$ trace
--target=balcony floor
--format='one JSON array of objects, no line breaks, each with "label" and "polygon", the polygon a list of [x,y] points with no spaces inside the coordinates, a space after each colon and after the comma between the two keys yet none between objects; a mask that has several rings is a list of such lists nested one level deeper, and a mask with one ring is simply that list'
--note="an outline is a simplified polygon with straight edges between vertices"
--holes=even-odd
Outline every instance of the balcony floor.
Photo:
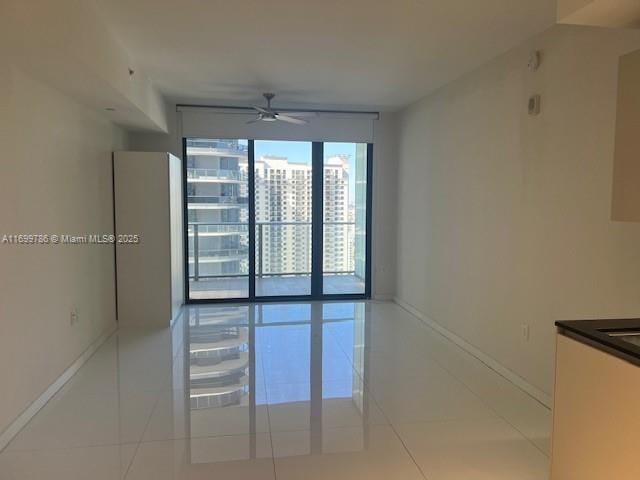
[{"label": "balcony floor", "polygon": [[[189,286],[191,299],[232,298],[243,298],[248,296],[248,277],[232,277],[230,278],[204,279],[197,281],[191,280]],[[256,279],[256,296],[277,296],[310,295],[310,275],[305,275],[285,277],[265,277]],[[362,279],[354,275],[327,275],[324,279],[324,294],[359,294],[364,293],[365,285]]]}]

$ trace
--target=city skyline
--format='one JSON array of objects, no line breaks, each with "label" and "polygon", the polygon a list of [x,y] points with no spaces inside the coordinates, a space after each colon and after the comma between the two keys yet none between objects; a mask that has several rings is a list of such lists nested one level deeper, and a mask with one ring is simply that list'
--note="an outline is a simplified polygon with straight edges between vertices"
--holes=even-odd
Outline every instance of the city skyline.
[{"label": "city skyline", "polygon": [[[297,163],[311,163],[311,154],[312,142],[298,141],[260,140],[254,142],[254,153],[256,158],[263,156],[284,156],[288,158],[290,162]],[[324,159],[339,155],[348,155],[349,159],[349,171],[354,173],[355,169],[356,149],[356,143],[348,142],[324,142]],[[355,193],[354,185],[350,184],[350,195],[352,199]],[[247,140],[240,140],[241,143],[247,145]]]}]

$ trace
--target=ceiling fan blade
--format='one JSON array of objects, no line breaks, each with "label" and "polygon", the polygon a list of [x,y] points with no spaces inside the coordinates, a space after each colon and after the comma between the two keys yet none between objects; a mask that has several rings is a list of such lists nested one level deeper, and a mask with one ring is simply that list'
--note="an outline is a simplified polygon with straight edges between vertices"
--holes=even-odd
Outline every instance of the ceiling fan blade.
[{"label": "ceiling fan blade", "polygon": [[267,114],[271,113],[270,110],[267,109],[263,107],[259,106],[254,106],[251,108],[253,108],[259,112],[263,113],[267,113]]},{"label": "ceiling fan blade", "polygon": [[283,113],[288,116],[295,117],[316,117],[318,114],[315,112],[301,111],[284,111]]},{"label": "ceiling fan blade", "polygon": [[279,113],[275,115],[277,119],[285,122],[294,124],[303,125],[307,124],[308,122],[304,120]]},{"label": "ceiling fan blade", "polygon": [[257,119],[250,120],[245,123],[247,124],[251,124],[260,122],[262,120],[259,118],[255,118]]}]

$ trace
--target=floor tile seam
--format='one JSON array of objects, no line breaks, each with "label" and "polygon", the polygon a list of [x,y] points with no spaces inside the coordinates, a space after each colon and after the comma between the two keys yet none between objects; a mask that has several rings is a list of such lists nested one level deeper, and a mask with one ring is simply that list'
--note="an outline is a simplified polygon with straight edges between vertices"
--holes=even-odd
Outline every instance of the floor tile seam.
[{"label": "floor tile seam", "polygon": [[[549,407],[541,402],[541,401],[503,375],[459,345],[454,342],[449,338],[439,332],[412,313],[410,312],[400,305],[397,306],[404,310],[407,314],[411,316],[416,325],[420,329],[425,330],[442,341],[453,350],[468,358],[473,362],[477,362],[494,374],[502,378],[512,386],[526,395],[547,410],[552,411]],[[442,366],[442,361],[432,354],[427,354],[432,358],[440,365]]]},{"label": "floor tile seam", "polygon": [[421,475],[425,480],[429,480],[429,478],[423,470],[419,464],[411,451],[400,434],[397,430],[395,426],[390,422],[389,424],[396,437],[403,447],[408,456],[409,456]]},{"label": "floor tile seam", "polygon": [[177,435],[164,438],[143,439],[138,443],[145,444],[158,443],[162,442],[175,441],[198,440],[213,439],[236,438],[237,437],[256,437],[260,435],[265,435],[269,433],[268,429],[263,431],[259,431],[243,433],[206,434],[199,434],[195,435],[191,434],[187,435]]},{"label": "floor tile seam", "polygon": [[[367,375],[363,378],[356,370],[354,365],[354,373],[360,377],[367,392],[382,414],[386,418],[387,424],[393,426],[393,422],[389,416],[385,411],[376,396],[371,389],[370,382],[370,378],[366,379]],[[455,376],[438,361],[429,354],[424,354],[424,357],[432,359],[438,366],[438,367],[443,369],[443,371],[450,375],[456,382],[460,384],[464,387],[468,389],[467,385]],[[492,408],[488,408],[495,413],[498,418],[499,416]],[[532,441],[524,435],[522,436],[529,441]],[[340,348],[342,349],[342,345],[338,342]],[[476,393],[472,392],[473,395],[477,397]],[[484,406],[485,402],[481,399],[481,401]],[[333,332],[329,332],[333,335]],[[484,417],[478,417],[481,418],[486,418]],[[523,434],[518,431],[521,435]]]},{"label": "floor tile seam", "polygon": [[[81,365],[79,369],[60,386],[54,394],[50,396],[21,428],[17,431],[6,445],[2,448],[0,448],[0,454],[6,451],[9,447],[18,437],[48,405],[53,404],[58,396],[73,380],[103,348],[107,348],[108,343],[111,339],[116,337],[119,331],[119,327],[116,325],[112,332],[103,339],[102,342]],[[91,346],[91,345],[85,349],[85,353]],[[0,433],[4,433],[1,429]],[[47,389],[42,392],[44,393]]]},{"label": "floor tile seam", "polygon": [[[401,422],[396,422],[395,427],[400,428],[403,426],[412,426],[422,424],[446,424],[465,423],[465,419],[459,419],[450,419],[428,420],[405,421]],[[531,444],[542,454],[547,458],[550,458],[550,456],[537,446],[521,432],[514,427],[513,427],[504,419],[498,416],[490,418],[485,418],[482,420],[500,420],[502,424],[506,423],[510,427],[520,436],[524,440]]]},{"label": "floor tile seam", "polygon": [[328,329],[329,333],[333,338],[339,349],[341,350],[347,361],[350,364],[353,374],[357,376],[362,382],[365,387],[365,378],[357,371],[354,363],[349,357],[342,344],[339,340],[336,335],[332,330],[333,329]]},{"label": "floor tile seam", "polygon": [[0,457],[4,455],[31,454],[50,452],[59,452],[88,449],[98,449],[100,448],[130,446],[137,445],[138,441],[127,441],[123,442],[93,443],[83,445],[42,447],[32,448],[20,448],[9,450],[5,450],[0,453]]},{"label": "floor tile seam", "polygon": [[271,452],[271,456],[273,477],[274,480],[277,480],[277,475],[275,457],[272,434],[271,420],[268,403],[268,394],[266,388],[266,378],[264,370],[264,363],[260,361],[260,367],[262,371],[262,379],[263,387],[265,394],[267,398],[267,405],[266,405],[268,432]]},{"label": "floor tile seam", "polygon": [[[149,413],[141,435],[138,440],[119,442],[103,442],[95,443],[93,442],[80,445],[75,445],[59,447],[48,447],[26,448],[19,448],[8,450],[9,446],[2,452],[0,454],[6,452],[10,453],[27,452],[33,452],[52,451],[90,448],[109,447],[127,445],[136,445],[142,440],[159,400],[158,396],[153,400],[154,404]],[[161,392],[148,391],[145,393],[159,393]],[[91,396],[104,397],[98,394],[91,395]]]},{"label": "floor tile seam", "polygon": [[[533,440],[526,435],[515,425],[472,388],[462,379],[449,368],[447,367],[446,363],[433,354],[426,354],[441,368],[445,371],[483,404],[487,408],[493,412],[496,416],[505,422],[516,431],[535,448],[542,453],[545,457],[550,458],[550,455],[536,444]],[[426,324],[409,312],[408,313],[417,320],[416,326],[421,329],[427,329],[430,333],[434,333],[450,343],[453,348],[461,350],[464,355],[471,355],[460,347]],[[511,385],[521,391],[517,386],[496,372],[473,356],[471,360],[480,363],[497,375],[499,375]]]},{"label": "floor tile seam", "polygon": [[[121,386],[117,389],[118,397],[121,401],[123,393],[125,395],[130,394],[136,395],[143,394],[155,394],[157,395],[177,390],[184,390],[184,388],[174,388],[167,386],[168,387],[154,388],[131,388],[125,387],[124,390]],[[89,392],[82,394],[92,399],[95,398],[104,398],[106,394],[110,393],[114,393],[114,389],[105,389],[107,388],[94,392]],[[64,393],[70,393],[69,391]]]},{"label": "floor tile seam", "polygon": [[159,396],[154,400],[154,405],[148,417],[141,435],[139,441],[137,442],[135,450],[124,474],[122,477],[125,480],[128,476],[131,468],[137,456],[140,446],[149,427],[153,414],[158,406],[160,400]]},{"label": "floor tile seam", "polygon": [[[353,362],[349,358],[345,351],[340,342],[336,340],[339,347],[343,352],[347,358],[351,365],[354,373],[361,381],[364,389],[365,389],[367,394],[374,403],[377,408],[382,414],[387,424],[391,426],[391,422],[386,412],[382,408],[379,402],[375,397],[373,393],[369,387],[369,380],[358,372]],[[335,339],[335,334],[329,329],[330,333]]]},{"label": "floor tile seam", "polygon": [[[444,370],[487,408],[495,414],[497,418],[501,419],[517,432],[529,443],[546,457],[550,459],[550,455],[541,448],[530,438],[526,435],[512,422],[498,411],[491,403],[478,393],[462,379],[448,368],[444,363],[439,360],[434,358],[434,361]],[[515,388],[518,388],[514,385]]]},{"label": "floor tile seam", "polygon": [[[351,430],[355,429],[360,428],[391,427],[391,423],[387,422],[388,423],[373,423],[375,424],[368,423],[357,425],[344,425],[327,427],[323,427],[322,432],[336,430]],[[292,433],[307,432],[311,433],[311,428],[310,427],[306,428],[290,428],[270,430],[273,434],[287,433]]]},{"label": "floor tile seam", "polygon": [[[371,401],[373,401],[376,406],[384,418],[387,426],[389,426],[397,437],[398,437],[403,446],[414,462],[418,465],[413,457],[409,452],[407,447],[402,440],[399,435],[389,416],[385,411],[364,382],[363,379],[363,384],[367,391]],[[418,466],[419,471],[425,479],[427,478],[421,468]]]}]

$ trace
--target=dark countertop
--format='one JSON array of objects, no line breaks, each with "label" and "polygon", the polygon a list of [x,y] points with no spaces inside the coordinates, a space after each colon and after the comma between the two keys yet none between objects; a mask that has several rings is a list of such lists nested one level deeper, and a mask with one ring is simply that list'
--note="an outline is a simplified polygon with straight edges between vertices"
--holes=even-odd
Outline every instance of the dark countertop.
[{"label": "dark countertop", "polygon": [[624,335],[625,333],[640,332],[640,319],[605,319],[603,320],[590,320],[558,321],[555,323],[558,329],[558,332],[581,342],[589,345],[640,366],[640,337],[629,337],[633,342],[623,339],[624,337],[615,335]]}]

